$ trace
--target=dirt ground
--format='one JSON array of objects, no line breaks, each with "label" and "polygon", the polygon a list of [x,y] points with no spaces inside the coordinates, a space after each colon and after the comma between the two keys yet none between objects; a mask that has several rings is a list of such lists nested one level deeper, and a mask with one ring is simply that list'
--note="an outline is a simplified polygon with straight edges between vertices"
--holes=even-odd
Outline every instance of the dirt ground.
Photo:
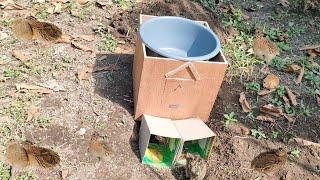
[{"label": "dirt ground", "polygon": [[[56,14],[39,13],[45,5],[26,1],[17,1],[26,9],[22,10],[0,10],[0,31],[8,36],[0,41],[0,147],[2,167],[1,172],[10,169],[4,158],[6,146],[10,139],[20,140],[30,140],[39,145],[53,149],[60,155],[61,161],[60,166],[52,170],[41,170],[27,169],[21,173],[20,179],[158,179],[185,179],[184,169],[156,169],[140,164],[138,138],[139,122],[133,122],[132,70],[135,36],[137,32],[139,13],[155,15],[173,15],[207,21],[219,36],[223,45],[228,36],[222,21],[223,15],[211,11],[192,1],[163,0],[154,2],[145,1],[133,2],[131,10],[124,10],[118,3],[111,3],[102,8],[91,2],[73,7],[81,12],[79,16],[72,15],[66,10]],[[261,83],[264,77],[257,68],[256,73],[247,80],[235,79],[231,81],[226,77],[212,111],[208,126],[219,136],[219,144],[213,151],[208,163],[207,179],[320,179],[320,147],[302,145],[292,140],[293,136],[320,143],[320,112],[315,98],[304,92],[302,86],[295,85],[293,81],[296,75],[285,73],[270,67],[271,72],[277,74],[283,83],[287,84],[298,95],[299,103],[302,99],[305,106],[310,108],[312,113],[308,116],[297,115],[295,125],[290,125],[282,118],[274,125],[256,121],[248,121],[239,104],[239,93],[246,91],[249,102],[256,102],[256,93],[246,90],[246,83],[254,81]],[[303,12],[292,8],[281,15],[275,15],[274,11],[277,1],[258,1],[263,7],[254,11],[246,11],[250,5],[255,5],[256,1],[234,1],[233,5],[250,17],[247,23],[254,25],[261,22],[286,31],[289,22],[294,22],[294,28],[304,30],[299,34],[289,40],[290,50],[280,55],[284,57],[296,57],[305,55],[297,49],[306,44],[320,44],[320,10]],[[30,12],[46,16],[43,21],[52,22],[77,41],[97,51],[97,55],[94,59],[90,53],[75,48],[69,43],[60,43],[28,42],[15,39],[8,24],[14,18],[27,16]],[[299,149],[299,155],[291,158],[285,166],[278,171],[268,174],[259,173],[249,168],[253,158],[260,153],[281,146],[289,152]],[[88,147],[91,136],[94,131],[106,136],[116,152],[102,161],[88,154]],[[17,90],[16,85],[20,83],[33,84],[43,83],[53,79],[66,90],[45,94],[41,94],[26,90]],[[242,129],[253,129],[261,126],[267,134],[276,129],[281,134],[276,138],[258,139],[249,135],[243,135]],[[87,78],[79,81],[76,75],[78,70],[89,65],[96,68],[108,66],[116,67],[110,71],[104,71],[88,74]],[[114,36],[118,46],[113,53],[102,48],[103,37],[94,31]],[[14,50],[22,50],[30,55],[31,59],[28,67],[11,55]],[[229,126],[225,126],[223,114],[236,113],[238,121]],[[39,107],[38,114],[30,121],[26,121],[27,113],[33,107]],[[91,41],[82,40],[79,35],[94,35],[95,39]],[[255,103],[257,107],[266,102],[266,99]],[[85,129],[85,133],[81,133],[81,129]]]}]

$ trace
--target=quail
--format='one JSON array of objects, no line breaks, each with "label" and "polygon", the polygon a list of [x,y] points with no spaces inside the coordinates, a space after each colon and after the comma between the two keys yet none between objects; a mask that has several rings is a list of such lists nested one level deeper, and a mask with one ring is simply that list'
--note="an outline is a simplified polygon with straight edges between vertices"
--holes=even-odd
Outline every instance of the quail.
[{"label": "quail", "polygon": [[277,47],[275,43],[268,39],[267,39],[263,36],[264,34],[262,29],[257,29],[255,33],[255,36],[253,42],[253,46],[254,54],[265,61],[267,64],[274,58],[278,55],[279,55],[279,52]]},{"label": "quail", "polygon": [[266,152],[262,153],[256,157],[255,157],[251,163],[251,167],[256,170],[263,173],[268,173],[276,170],[280,168],[286,164],[287,160],[287,153],[284,148],[279,148]]}]

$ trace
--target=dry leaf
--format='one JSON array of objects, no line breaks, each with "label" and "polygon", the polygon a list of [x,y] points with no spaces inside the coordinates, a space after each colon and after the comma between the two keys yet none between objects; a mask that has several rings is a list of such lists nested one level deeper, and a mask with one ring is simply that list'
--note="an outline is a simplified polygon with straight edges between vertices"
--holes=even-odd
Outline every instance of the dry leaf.
[{"label": "dry leaf", "polygon": [[290,107],[291,106],[290,103],[289,99],[285,96],[282,97],[284,102],[285,102],[285,105]]},{"label": "dry leaf", "polygon": [[89,0],[73,0],[73,2],[78,3],[82,5],[87,3]]},{"label": "dry leaf", "polygon": [[250,16],[243,14],[242,17],[243,21],[244,19],[245,21],[250,19]]},{"label": "dry leaf", "polygon": [[62,34],[61,36],[57,41],[57,43],[64,43],[68,44],[72,42],[71,41],[72,37],[66,34]]},{"label": "dry leaf", "polygon": [[92,52],[93,54],[94,50],[87,46],[77,42],[73,41],[70,43],[75,47],[86,52]]},{"label": "dry leaf", "polygon": [[0,32],[0,41],[5,39],[9,37],[6,33],[2,32]]},{"label": "dry leaf", "polygon": [[296,137],[298,138],[294,138],[294,140],[295,142],[303,145],[304,146],[312,146],[319,147],[320,149],[320,144],[319,143],[315,143],[311,141],[310,141],[300,138]]},{"label": "dry leaf", "polygon": [[294,123],[295,121],[293,118],[285,114],[284,115],[284,116],[287,120],[289,123]]},{"label": "dry leaf", "polygon": [[320,45],[306,45],[302,47],[298,50],[304,50],[315,49],[320,48]]},{"label": "dry leaf", "polygon": [[261,68],[260,71],[263,75],[266,75],[270,73],[268,66],[265,66]]},{"label": "dry leaf", "polygon": [[30,60],[30,59],[26,54],[26,53],[16,50],[13,51],[13,56],[19,60],[25,65],[29,65],[28,64]]},{"label": "dry leaf", "polygon": [[305,70],[303,66],[300,70],[299,76],[298,76],[296,80],[295,79],[296,84],[300,84],[302,81],[302,79],[304,75]]},{"label": "dry leaf", "polygon": [[275,89],[279,86],[280,80],[277,76],[273,74],[269,74],[264,80],[263,83],[263,87],[265,87],[267,89]]},{"label": "dry leaf", "polygon": [[287,0],[278,0],[280,1],[276,4],[281,5],[285,7],[288,7],[290,4],[291,3]]},{"label": "dry leaf", "polygon": [[38,85],[45,88],[50,89],[56,92],[61,91],[65,91],[64,87],[58,84],[59,83],[55,80],[49,80],[44,83],[39,83]]},{"label": "dry leaf", "polygon": [[20,10],[24,9],[22,6],[16,3],[12,0],[4,0],[6,1],[2,1],[0,2],[0,6],[2,9],[9,10]]},{"label": "dry leaf", "polygon": [[42,94],[48,94],[52,93],[52,91],[46,88],[35,85],[30,85],[22,83],[20,84],[16,84],[16,88],[17,90],[21,90],[25,89],[28,90]]},{"label": "dry leaf", "polygon": [[27,113],[27,117],[26,122],[30,122],[35,116],[38,112],[39,108],[35,107],[31,107],[28,111]]},{"label": "dry leaf", "polygon": [[320,52],[319,52],[315,49],[311,49],[307,50],[307,52],[310,58],[312,59],[318,56],[320,56]]},{"label": "dry leaf", "polygon": [[231,7],[230,6],[223,3],[221,3],[219,7],[220,12],[225,13],[231,12]]},{"label": "dry leaf", "polygon": [[100,8],[105,9],[111,4],[105,1],[99,0],[97,0],[95,5]]},{"label": "dry leaf", "polygon": [[301,67],[299,65],[295,64],[292,64],[287,67],[287,72],[296,72],[300,71]]},{"label": "dry leaf", "polygon": [[296,98],[296,97],[289,88],[288,86],[285,86],[285,89],[289,99],[292,105],[295,106],[298,104]]},{"label": "dry leaf", "polygon": [[275,123],[275,119],[272,118],[272,117],[265,115],[260,115],[256,117],[257,120],[270,123]]},{"label": "dry leaf", "polygon": [[275,106],[271,104],[267,104],[269,105],[265,105],[261,107],[260,106],[260,111],[273,116],[279,117],[284,114],[283,113],[282,109]]},{"label": "dry leaf", "polygon": [[79,37],[87,41],[94,41],[95,40],[95,36],[93,35],[82,35]]},{"label": "dry leaf", "polygon": [[282,33],[278,36],[278,40],[282,42],[283,41],[285,41],[288,37],[288,35],[284,33]]},{"label": "dry leaf", "polygon": [[113,64],[112,66],[107,66],[99,67],[95,67],[90,70],[89,69],[89,73],[95,73],[103,71],[114,71],[119,69],[120,68],[116,68]]},{"label": "dry leaf", "polygon": [[320,107],[320,93],[317,93],[316,96],[318,106]]},{"label": "dry leaf", "polygon": [[241,94],[240,92],[240,96],[239,101],[244,112],[246,113],[251,111],[251,107],[250,106],[246,99],[245,93],[243,91]]},{"label": "dry leaf", "polygon": [[272,90],[265,89],[261,90],[259,93],[258,91],[258,95],[262,96],[267,95],[275,91],[277,89],[270,89]]},{"label": "dry leaf", "polygon": [[77,77],[79,81],[80,81],[86,78],[87,73],[93,70],[91,69],[93,68],[90,68],[86,66],[86,67],[81,68],[77,70]]}]

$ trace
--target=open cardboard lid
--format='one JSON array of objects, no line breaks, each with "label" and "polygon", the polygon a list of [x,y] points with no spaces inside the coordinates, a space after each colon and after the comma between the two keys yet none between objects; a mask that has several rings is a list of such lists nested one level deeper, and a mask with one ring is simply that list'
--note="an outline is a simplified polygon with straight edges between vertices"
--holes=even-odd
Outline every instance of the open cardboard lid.
[{"label": "open cardboard lid", "polygon": [[151,134],[160,136],[164,137],[175,138],[181,138],[176,128],[171,119],[161,118],[144,114],[143,117],[143,119],[146,123],[149,129],[150,133]]},{"label": "open cardboard lid", "polygon": [[202,139],[215,136],[217,135],[201,120],[199,119],[187,119],[185,120],[181,120],[173,121],[173,123],[178,131],[183,141],[188,141]]}]

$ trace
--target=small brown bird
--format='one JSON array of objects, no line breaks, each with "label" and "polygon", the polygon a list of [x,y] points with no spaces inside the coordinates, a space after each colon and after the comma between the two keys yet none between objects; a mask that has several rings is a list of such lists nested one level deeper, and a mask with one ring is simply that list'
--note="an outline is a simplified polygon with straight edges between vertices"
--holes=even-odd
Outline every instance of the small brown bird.
[{"label": "small brown bird", "polygon": [[92,154],[100,159],[110,155],[114,153],[113,149],[111,145],[112,144],[107,143],[96,131],[95,133],[93,133],[89,146],[88,151]]},{"label": "small brown bird", "polygon": [[28,17],[14,20],[12,24],[12,29],[13,33],[18,39],[25,40],[36,40],[49,41],[53,41],[57,40],[62,37],[62,32],[60,28],[53,24],[45,22],[41,22],[39,21],[35,18],[31,16]]},{"label": "small brown bird", "polygon": [[207,165],[205,161],[197,154],[195,155],[196,154],[187,153],[185,156],[187,161],[186,170],[186,177],[189,178],[191,179],[189,180],[203,180],[206,174],[207,170]]},{"label": "small brown bird", "polygon": [[29,164],[28,156],[26,150],[19,144],[15,142],[10,142],[8,146],[7,145],[6,154],[6,158],[9,164],[15,168],[20,169],[27,167]]},{"label": "small brown bird", "polygon": [[26,141],[22,143],[23,148],[25,149],[28,155],[29,162],[30,166],[41,168],[50,168],[54,167],[60,163],[60,159],[59,155],[55,152],[49,149],[41,147],[36,146],[31,143],[27,141]]},{"label": "small brown bird", "polygon": [[253,46],[254,54],[265,61],[268,65],[269,61],[276,57],[278,54],[279,56],[279,52],[275,43],[270,40],[263,37],[264,34],[262,29],[257,29],[255,33],[255,37],[253,41]]},{"label": "small brown bird", "polygon": [[268,173],[278,169],[284,165],[287,161],[287,153],[284,148],[279,148],[266,152],[262,153],[256,157],[255,157],[251,163],[251,167],[256,170],[263,173]]}]

